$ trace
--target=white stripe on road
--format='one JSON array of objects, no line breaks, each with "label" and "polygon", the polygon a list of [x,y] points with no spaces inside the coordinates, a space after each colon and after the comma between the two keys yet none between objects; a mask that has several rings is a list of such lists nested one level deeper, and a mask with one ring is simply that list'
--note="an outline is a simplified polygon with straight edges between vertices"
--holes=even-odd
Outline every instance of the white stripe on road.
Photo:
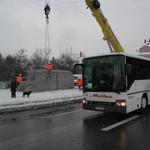
[{"label": "white stripe on road", "polygon": [[69,112],[59,114],[46,116],[44,117],[40,117],[42,118],[46,118],[57,117],[67,115],[74,113],[83,111],[83,109],[78,109],[80,110],[77,110]]},{"label": "white stripe on road", "polygon": [[135,119],[140,117],[141,116],[138,115],[134,116],[119,122],[114,124],[101,129],[103,131],[108,131],[112,129],[122,125]]}]

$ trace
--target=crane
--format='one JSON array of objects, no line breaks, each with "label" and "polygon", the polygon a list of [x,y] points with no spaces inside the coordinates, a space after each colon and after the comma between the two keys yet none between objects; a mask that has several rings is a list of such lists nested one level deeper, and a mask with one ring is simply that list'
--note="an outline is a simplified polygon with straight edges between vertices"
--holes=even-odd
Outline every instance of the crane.
[{"label": "crane", "polygon": [[122,46],[113,32],[107,20],[103,14],[103,13],[100,7],[100,2],[97,0],[85,0],[86,3],[88,7],[92,12],[93,15],[97,21],[101,28],[103,32],[104,36],[104,40],[106,40],[110,49],[111,52],[117,52],[115,53],[120,52],[118,53],[123,52],[124,52],[124,50]]}]

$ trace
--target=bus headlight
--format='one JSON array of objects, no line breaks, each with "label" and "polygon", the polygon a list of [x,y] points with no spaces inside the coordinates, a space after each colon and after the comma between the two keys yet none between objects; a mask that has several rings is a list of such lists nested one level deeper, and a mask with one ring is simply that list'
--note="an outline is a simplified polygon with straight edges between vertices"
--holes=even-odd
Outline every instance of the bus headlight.
[{"label": "bus headlight", "polygon": [[126,106],[126,100],[124,99],[119,99],[117,100],[116,101],[116,105],[119,106]]},{"label": "bus headlight", "polygon": [[86,98],[83,98],[82,103],[84,104],[88,103],[87,102]]}]

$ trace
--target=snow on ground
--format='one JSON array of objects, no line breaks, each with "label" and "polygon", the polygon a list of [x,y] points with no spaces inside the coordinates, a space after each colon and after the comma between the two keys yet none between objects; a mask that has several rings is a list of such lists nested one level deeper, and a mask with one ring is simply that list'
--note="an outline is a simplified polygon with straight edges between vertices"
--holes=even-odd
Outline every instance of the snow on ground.
[{"label": "snow on ground", "polygon": [[49,104],[59,102],[72,100],[81,98],[82,96],[82,91],[81,91],[78,89],[60,90],[49,91],[39,92],[35,92],[31,93],[30,97],[29,98],[25,97],[26,98],[22,97],[22,92],[16,92],[16,98],[11,98],[11,94],[10,89],[0,89],[0,109],[9,108],[18,107],[23,106],[23,107],[27,106],[31,106],[43,104]]}]

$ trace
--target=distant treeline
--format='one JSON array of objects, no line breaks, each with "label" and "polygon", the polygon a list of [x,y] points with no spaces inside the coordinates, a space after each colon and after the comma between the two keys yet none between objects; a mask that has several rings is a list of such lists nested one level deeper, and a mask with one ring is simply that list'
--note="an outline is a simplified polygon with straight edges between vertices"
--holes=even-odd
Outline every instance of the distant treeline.
[{"label": "distant treeline", "polygon": [[50,61],[50,58],[51,50],[47,50],[47,51],[39,49],[36,49],[34,53],[29,57],[26,53],[26,50],[22,49],[15,54],[13,55],[8,55],[4,57],[0,52],[0,81],[9,81],[12,75],[13,76],[18,76],[18,74],[22,74],[24,78],[26,77],[29,70],[34,69],[43,69],[46,64],[51,63],[53,64],[53,69],[68,70],[73,71],[73,66],[75,62],[69,53],[62,53],[59,58],[57,58],[53,57]]}]

